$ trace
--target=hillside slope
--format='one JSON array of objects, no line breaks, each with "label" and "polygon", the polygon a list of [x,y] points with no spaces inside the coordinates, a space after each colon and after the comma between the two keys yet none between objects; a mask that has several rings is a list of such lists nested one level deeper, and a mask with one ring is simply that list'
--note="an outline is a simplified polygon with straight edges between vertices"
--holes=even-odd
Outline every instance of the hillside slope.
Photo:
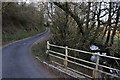
[{"label": "hillside slope", "polygon": [[[40,32],[46,29],[45,28],[43,25],[43,21],[44,21],[42,13],[42,11],[38,11],[38,9],[36,6],[35,8],[33,3],[29,4],[23,3],[7,2],[5,2],[4,4],[3,2],[2,8],[3,6],[2,15],[2,30],[3,38],[2,36],[3,42],[3,44],[9,42],[13,40],[16,40],[21,39],[26,37],[31,36]],[[6,4],[7,6],[4,9],[4,7]]]}]

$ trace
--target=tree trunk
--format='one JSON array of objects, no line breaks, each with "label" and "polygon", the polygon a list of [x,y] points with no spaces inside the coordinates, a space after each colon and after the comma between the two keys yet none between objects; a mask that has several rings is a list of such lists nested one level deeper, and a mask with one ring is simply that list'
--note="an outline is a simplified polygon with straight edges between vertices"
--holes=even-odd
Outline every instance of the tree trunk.
[{"label": "tree trunk", "polygon": [[88,2],[88,7],[86,19],[86,31],[88,28],[90,20],[89,18],[90,14],[89,16],[90,12],[91,2]]},{"label": "tree trunk", "polygon": [[102,38],[103,40],[105,36],[108,28],[108,25],[106,25]]},{"label": "tree trunk", "polygon": [[116,20],[115,25],[111,38],[111,39],[110,45],[111,47],[114,42],[114,37],[116,33],[118,23],[120,14],[120,5],[119,7],[116,14]]},{"label": "tree trunk", "polygon": [[54,4],[60,8],[71,16],[76,22],[79,28],[80,33],[84,36],[84,34],[82,26],[83,22],[82,24],[78,16],[73,13],[72,14],[72,10],[71,12],[69,8],[67,10],[66,8],[63,3],[63,5],[59,4],[61,3],[54,2]]},{"label": "tree trunk", "polygon": [[100,25],[100,20],[101,8],[101,3],[100,1],[99,10],[99,11],[97,15],[97,20],[98,24],[96,29],[95,32],[94,36],[93,37],[92,41],[93,43],[96,39],[96,37],[99,31],[98,32]]},{"label": "tree trunk", "polygon": [[108,24],[109,28],[106,40],[105,44],[107,47],[110,40],[111,27],[111,12],[112,6],[112,2],[109,2],[109,12],[108,19],[109,17],[108,22]]}]

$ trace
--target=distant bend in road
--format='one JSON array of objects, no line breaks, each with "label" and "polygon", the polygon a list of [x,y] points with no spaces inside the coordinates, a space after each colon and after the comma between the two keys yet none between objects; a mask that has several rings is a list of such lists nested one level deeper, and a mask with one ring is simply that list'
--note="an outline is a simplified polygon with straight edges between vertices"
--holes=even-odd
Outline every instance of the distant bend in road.
[{"label": "distant bend in road", "polygon": [[38,35],[22,40],[19,41],[11,44],[7,46],[2,49],[2,78],[49,78],[52,76],[48,74],[43,70],[43,69],[38,66],[37,66],[35,62],[30,54],[30,50],[29,50],[31,45],[37,40],[44,36],[47,36],[45,35],[49,34],[50,30],[51,29],[47,28],[46,31]]}]

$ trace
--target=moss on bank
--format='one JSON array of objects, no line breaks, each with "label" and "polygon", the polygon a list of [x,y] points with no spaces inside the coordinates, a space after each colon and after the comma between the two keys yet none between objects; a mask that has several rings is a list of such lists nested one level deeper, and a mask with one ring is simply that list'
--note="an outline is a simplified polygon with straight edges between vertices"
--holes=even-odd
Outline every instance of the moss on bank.
[{"label": "moss on bank", "polygon": [[41,38],[36,42],[38,44],[34,44],[32,47],[32,51],[33,55],[38,57],[43,61],[47,61],[48,59],[47,60],[48,57],[46,53],[47,48],[46,47],[47,44],[46,43],[47,40],[50,40],[52,35],[51,34],[51,33]]},{"label": "moss on bank", "polygon": [[33,36],[44,31],[45,31],[45,27],[43,28],[42,28],[38,31],[28,31],[28,32],[24,30],[20,29],[22,30],[19,30],[13,34],[9,34],[7,33],[2,35],[2,43],[3,45],[13,41],[18,40],[32,36]]}]

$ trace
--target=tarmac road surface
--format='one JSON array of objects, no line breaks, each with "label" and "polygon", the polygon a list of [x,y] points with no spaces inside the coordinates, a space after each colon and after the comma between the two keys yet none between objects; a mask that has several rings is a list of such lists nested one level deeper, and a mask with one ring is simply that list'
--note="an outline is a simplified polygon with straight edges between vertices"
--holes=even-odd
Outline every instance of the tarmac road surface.
[{"label": "tarmac road surface", "polygon": [[3,48],[2,49],[2,78],[48,78],[52,77],[52,76],[48,74],[43,70],[45,69],[43,69],[38,66],[37,65],[33,59],[30,53],[30,48],[31,46],[34,42],[42,37],[47,35],[48,33],[49,35],[50,29],[48,28],[47,27],[46,31],[38,35],[22,40],[18,41],[7,46]]}]

